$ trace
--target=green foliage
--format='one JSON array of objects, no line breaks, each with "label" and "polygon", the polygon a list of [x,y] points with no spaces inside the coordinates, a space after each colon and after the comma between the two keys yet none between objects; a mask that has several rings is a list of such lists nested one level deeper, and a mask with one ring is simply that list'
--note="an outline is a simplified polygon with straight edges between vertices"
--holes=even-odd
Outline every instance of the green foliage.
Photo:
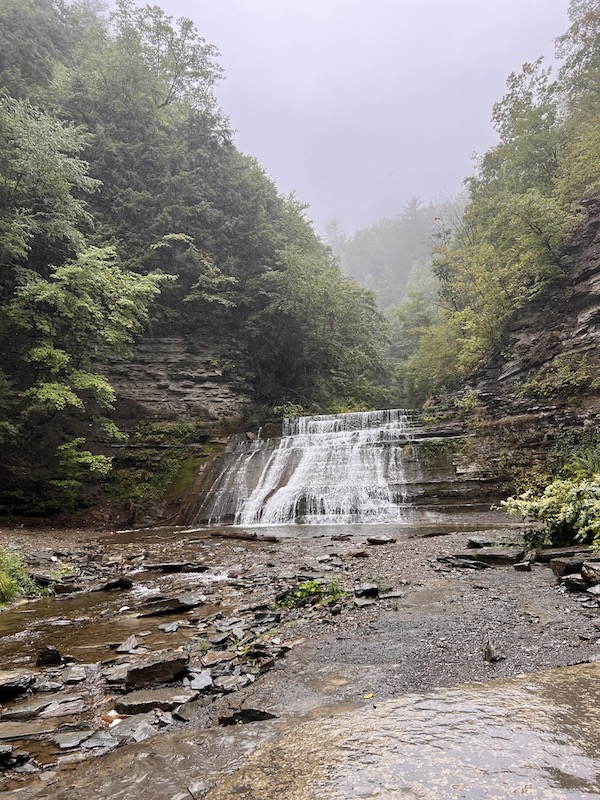
[{"label": "green foliage", "polygon": [[572,354],[563,354],[556,357],[537,374],[529,376],[519,387],[519,394],[536,399],[551,400],[570,400],[582,397],[598,389],[600,382],[596,376],[597,370],[591,367],[587,360]]},{"label": "green foliage", "polygon": [[36,593],[36,588],[34,583],[30,577],[26,566],[22,557],[18,552],[4,547],[0,547],[0,605],[4,605],[12,600],[24,594],[32,594]]},{"label": "green foliage", "polygon": [[590,478],[582,479],[554,480],[540,494],[531,490],[501,502],[501,506],[510,514],[541,521],[544,525],[542,535],[543,543],[555,545],[567,545],[575,542],[584,543],[593,542],[595,546],[600,546],[600,474],[595,474]]},{"label": "green foliage", "polygon": [[330,584],[326,585],[317,580],[309,580],[302,583],[294,590],[289,593],[281,600],[276,603],[276,607],[286,609],[297,608],[312,604],[318,604],[327,605],[348,595],[348,593],[343,588],[339,579],[334,579]]},{"label": "green foliage", "polygon": [[[462,216],[441,214],[432,268],[438,283],[439,313],[428,322],[418,318],[409,327],[417,336],[406,336],[407,350],[417,343],[417,351],[405,357],[396,373],[405,396],[421,402],[428,393],[441,392],[458,385],[463,377],[480,364],[492,348],[498,344],[503,326],[527,301],[543,293],[562,273],[559,255],[562,242],[582,213],[582,196],[600,189],[600,105],[597,88],[600,77],[600,3],[596,0],[570,0],[569,13],[571,28],[557,40],[557,55],[564,61],[556,76],[540,60],[524,64],[520,72],[509,75],[505,97],[493,107],[493,119],[500,141],[480,158],[476,174],[467,181],[470,201]],[[556,376],[534,377],[523,389],[531,396],[566,399],[583,394],[590,386],[580,369],[557,368]]]}]

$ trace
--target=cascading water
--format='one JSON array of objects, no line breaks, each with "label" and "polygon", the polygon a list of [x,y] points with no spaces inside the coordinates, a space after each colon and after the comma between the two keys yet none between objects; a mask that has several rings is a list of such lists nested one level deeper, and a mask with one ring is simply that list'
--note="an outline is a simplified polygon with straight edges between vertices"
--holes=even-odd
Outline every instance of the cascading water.
[{"label": "cascading water", "polygon": [[410,422],[402,409],[284,419],[281,439],[238,443],[229,446],[197,516],[197,520],[215,524],[227,522],[246,526],[300,523],[318,524],[377,523],[398,523],[406,520],[406,500],[403,448],[410,440]]}]

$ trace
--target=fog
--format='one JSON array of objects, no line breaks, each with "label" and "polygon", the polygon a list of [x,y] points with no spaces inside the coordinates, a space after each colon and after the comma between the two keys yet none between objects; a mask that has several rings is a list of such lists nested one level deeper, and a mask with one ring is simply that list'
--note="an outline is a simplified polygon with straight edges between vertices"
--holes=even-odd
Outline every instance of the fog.
[{"label": "fog", "polygon": [[218,100],[231,121],[239,149],[256,157],[282,192],[294,192],[311,207],[308,212],[320,232],[330,218],[337,217],[346,233],[394,214],[414,195],[424,200],[441,199],[460,191],[462,180],[473,171],[473,154],[482,153],[496,141],[490,120],[493,103],[501,99],[509,74],[542,54],[552,60],[554,38],[568,28],[567,0],[203,0],[155,0],[169,15],[191,17],[204,38],[219,49],[226,78],[217,89]]}]

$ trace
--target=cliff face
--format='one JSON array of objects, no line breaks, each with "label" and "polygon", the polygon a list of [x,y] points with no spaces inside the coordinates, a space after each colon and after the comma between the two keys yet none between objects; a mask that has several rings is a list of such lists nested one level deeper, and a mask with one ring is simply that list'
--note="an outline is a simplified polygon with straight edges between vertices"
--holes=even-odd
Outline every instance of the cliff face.
[{"label": "cliff face", "polygon": [[133,420],[149,420],[194,421],[219,424],[236,422],[250,402],[250,386],[229,373],[226,360],[218,356],[213,348],[204,350],[192,349],[182,337],[143,338],[136,347],[129,361],[113,359],[104,370],[118,397],[117,418],[125,427],[130,427]]},{"label": "cliff face", "polygon": [[559,256],[560,265],[564,271],[563,277],[545,292],[523,307],[507,325],[500,345],[477,375],[471,385],[479,392],[490,413],[521,413],[531,405],[531,400],[549,401],[578,415],[599,408],[599,392],[591,385],[600,373],[600,196],[587,199],[587,216],[573,232]]}]

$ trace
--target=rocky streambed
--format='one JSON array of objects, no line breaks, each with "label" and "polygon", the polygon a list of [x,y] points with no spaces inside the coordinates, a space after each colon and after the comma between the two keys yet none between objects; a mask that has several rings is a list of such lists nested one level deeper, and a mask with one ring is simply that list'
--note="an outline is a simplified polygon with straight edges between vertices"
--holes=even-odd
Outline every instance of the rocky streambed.
[{"label": "rocky streambed", "polygon": [[527,554],[519,543],[519,528],[482,529],[475,518],[461,531],[435,523],[419,528],[357,526],[259,530],[160,530],[123,533],[2,531],[3,544],[23,543],[34,578],[51,588],[51,595],[18,604],[0,614],[2,669],[0,676],[0,762],[4,768],[0,788],[10,797],[89,797],[90,786],[99,797],[128,796],[132,757],[162,752],[185,753],[192,736],[201,736],[202,758],[183,758],[175,775],[163,764],[162,783],[151,760],[141,760],[160,797],[205,797],[264,740],[280,736],[300,721],[357,709],[414,693],[476,681],[517,676],[549,668],[596,661],[600,656],[599,575],[593,553],[582,549]]}]

